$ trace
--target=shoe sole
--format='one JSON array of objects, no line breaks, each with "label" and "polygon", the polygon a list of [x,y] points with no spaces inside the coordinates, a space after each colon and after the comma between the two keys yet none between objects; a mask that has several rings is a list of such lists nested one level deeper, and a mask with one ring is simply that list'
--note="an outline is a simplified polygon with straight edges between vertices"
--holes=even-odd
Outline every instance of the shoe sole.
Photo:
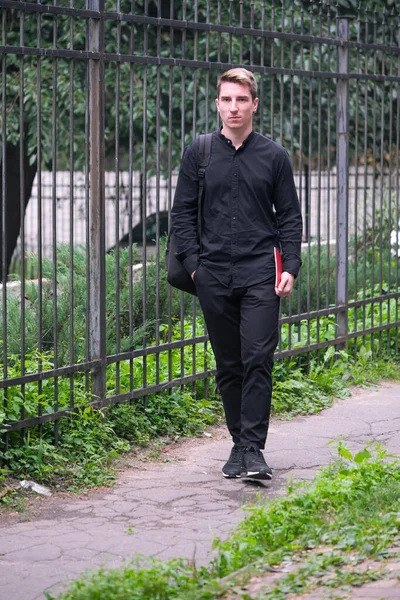
[{"label": "shoe sole", "polygon": [[261,480],[271,480],[272,478],[272,473],[254,472],[247,472],[242,475],[243,480],[244,479],[250,479],[258,481]]},{"label": "shoe sole", "polygon": [[240,478],[241,476],[241,474],[239,474],[235,475],[222,473],[223,475],[223,477],[228,478]]}]

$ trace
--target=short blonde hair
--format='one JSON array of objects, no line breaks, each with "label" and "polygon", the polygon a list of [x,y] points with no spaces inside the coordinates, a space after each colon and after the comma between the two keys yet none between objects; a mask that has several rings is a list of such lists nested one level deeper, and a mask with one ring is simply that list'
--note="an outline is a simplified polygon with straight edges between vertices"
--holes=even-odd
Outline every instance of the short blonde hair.
[{"label": "short blonde hair", "polygon": [[243,85],[247,85],[251,94],[253,101],[257,96],[257,83],[253,73],[244,68],[235,68],[227,71],[220,75],[218,79],[217,88],[217,96],[219,99],[221,84],[224,82],[229,82],[238,83]]}]

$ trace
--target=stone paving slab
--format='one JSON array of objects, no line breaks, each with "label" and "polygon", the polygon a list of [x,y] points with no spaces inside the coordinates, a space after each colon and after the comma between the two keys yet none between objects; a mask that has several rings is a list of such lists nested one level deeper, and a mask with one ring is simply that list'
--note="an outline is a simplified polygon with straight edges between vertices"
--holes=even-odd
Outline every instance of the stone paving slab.
[{"label": "stone paving slab", "polygon": [[[213,536],[226,537],[244,516],[240,507],[261,492],[267,498],[283,493],[289,478],[310,479],[317,468],[328,463],[336,454],[336,448],[328,442],[341,438],[351,450],[358,451],[368,441],[379,441],[393,453],[400,456],[400,385],[386,384],[382,387],[356,391],[349,399],[337,401],[332,407],[314,416],[298,417],[290,421],[272,421],[265,455],[274,472],[273,482],[260,487],[238,480],[226,480],[221,475],[221,469],[230,451],[231,443],[226,434],[177,444],[170,449],[171,463],[137,463],[123,473],[114,488],[101,492],[97,491],[73,500],[59,500],[54,510],[54,496],[51,500],[52,512],[27,522],[0,526],[0,600],[43,600],[43,589],[57,595],[71,579],[88,569],[96,569],[101,565],[114,567],[136,554],[167,559],[179,556],[203,565],[210,559]],[[398,593],[392,587],[390,593]]]}]

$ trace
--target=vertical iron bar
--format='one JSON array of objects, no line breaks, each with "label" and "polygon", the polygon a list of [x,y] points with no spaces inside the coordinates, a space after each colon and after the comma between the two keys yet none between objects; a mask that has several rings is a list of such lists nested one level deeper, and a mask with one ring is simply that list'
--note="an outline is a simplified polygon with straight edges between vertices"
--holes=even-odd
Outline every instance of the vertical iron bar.
[{"label": "vertical iron bar", "polygon": [[[119,62],[114,65],[115,71],[115,155],[114,159],[115,171],[115,253],[114,257],[115,265],[115,287],[116,291],[115,298],[115,324],[116,346],[116,353],[119,354],[121,350],[120,330],[121,326],[120,317],[120,250],[119,241],[120,219],[120,133],[119,129],[120,113],[120,95],[121,73],[121,66]],[[120,394],[120,362],[115,363],[115,393]],[[118,55],[121,49],[121,21],[118,19],[117,26],[116,49]],[[117,13],[121,13],[121,0],[117,0]]]},{"label": "vertical iron bar", "polygon": [[[181,136],[181,154],[182,156],[185,146],[185,124],[186,126],[185,117],[186,95],[186,80],[185,82],[186,69],[183,67],[181,74],[181,83],[182,87],[181,96],[181,122],[180,126]],[[184,293],[180,291],[180,338],[185,339],[185,316]],[[183,377],[185,372],[184,353],[184,348],[181,348],[180,355],[180,376]],[[186,31],[182,31],[182,58],[186,59]],[[186,21],[187,0],[183,0],[182,6],[183,10],[182,18]]]},{"label": "vertical iron bar", "polygon": [[[239,0],[239,27],[243,29],[243,0]],[[241,33],[240,37],[239,46],[239,64],[242,65],[243,63],[243,36]]]},{"label": "vertical iron bar", "polygon": [[[380,135],[381,140],[380,147],[380,166],[381,164],[379,199],[379,289],[379,295],[382,295],[383,281],[383,229],[384,223],[383,219],[384,207],[384,191],[385,169],[385,143],[386,139],[385,130],[385,114],[387,107],[384,98],[386,98],[385,89],[385,81],[380,82],[381,88],[380,100],[381,104]],[[383,300],[379,301],[379,325],[382,326],[383,320]],[[383,9],[382,18],[382,44],[384,44],[385,30],[385,9]],[[381,75],[385,76],[385,53],[381,52]],[[382,356],[383,338],[382,329],[379,334],[379,356]],[[390,210],[388,213],[388,225],[390,222]]]},{"label": "vertical iron bar", "polygon": [[104,0],[86,0],[87,9],[99,12],[99,18],[90,19],[89,36],[89,51],[99,54],[99,58],[89,60],[90,144],[90,260],[90,354],[92,360],[96,360],[97,364],[92,373],[92,389],[95,399],[100,402],[104,402],[105,392],[105,371],[106,367],[105,358],[105,248],[104,229],[104,109],[104,72],[103,55],[104,51],[103,22]]},{"label": "vertical iron bar", "polygon": [[[396,185],[395,187],[396,176],[392,174],[394,170],[394,160],[392,153],[395,146],[394,119],[394,108],[392,103],[390,107],[389,124],[390,131],[389,148],[389,192],[391,221],[393,229],[390,232],[390,238],[388,252],[388,293],[392,293],[395,276],[397,269],[397,257],[393,252],[394,239],[393,232],[398,232],[399,227],[396,217]],[[390,39],[390,47],[392,51],[395,47],[396,38],[399,44],[400,40],[395,37],[396,15],[395,6],[391,10]],[[389,357],[392,355],[392,343],[395,347],[397,340],[397,330],[392,329],[387,332],[387,353]],[[396,307],[396,299],[388,299],[388,320],[392,320],[393,309]],[[390,67],[389,72],[392,77],[396,72],[395,54],[391,51],[390,58]],[[392,98],[395,91],[395,84],[392,80],[390,84],[390,94]],[[391,338],[395,330],[395,341]]]},{"label": "vertical iron bar", "polygon": [[[264,84],[264,74],[262,71],[260,76],[259,95],[259,105],[258,109],[259,111],[259,115],[260,133],[264,135],[264,101],[265,103],[264,94],[265,87]],[[260,66],[264,68],[265,54],[265,41],[263,36],[260,42]],[[265,0],[262,0],[261,5],[261,28],[264,32],[265,22]]]},{"label": "vertical iron bar", "polygon": [[[358,194],[359,188],[358,184],[359,176],[359,109],[360,83],[358,78],[355,83],[355,102],[354,145],[355,143],[354,154],[355,157],[354,164],[354,229],[353,240],[351,249],[354,259],[354,287],[353,298],[356,299],[358,294],[358,235],[359,220],[358,217]],[[356,306],[354,309],[354,318],[353,333],[358,329],[358,310]],[[358,10],[358,16],[357,21],[358,25],[357,32],[357,42],[360,43],[361,26],[360,17],[360,13]],[[356,72],[360,73],[360,52],[357,47],[356,56]],[[357,358],[357,338],[355,338],[354,343],[353,355],[355,361]]]},{"label": "vertical iron bar", "polygon": [[[156,319],[155,326],[155,343],[157,347],[160,343],[160,327],[161,323],[160,318],[160,186],[161,164],[160,154],[161,152],[161,143],[160,139],[161,135],[160,111],[161,103],[161,68],[158,64],[156,72],[156,164],[156,241],[156,266],[156,271],[155,275],[156,279],[156,294],[155,303],[156,301],[155,314]],[[160,354],[156,353],[156,385],[160,380]],[[161,55],[161,27],[157,27],[157,56]],[[161,19],[161,0],[158,0],[157,5],[158,19]]]},{"label": "vertical iron bar", "polygon": [[[390,101],[389,108],[389,137],[388,150],[389,154],[388,175],[388,212],[389,216],[388,231],[389,242],[387,249],[387,259],[388,263],[387,272],[387,293],[390,294],[392,290],[392,268],[391,270],[392,252],[391,246],[392,238],[392,230],[397,231],[398,226],[393,219],[393,197],[392,182],[393,160],[392,156],[393,140],[393,105]],[[392,15],[390,22],[390,48],[393,49],[394,33],[394,8],[393,6]],[[391,354],[391,330],[386,330],[386,353],[389,358]],[[391,312],[392,300],[388,298],[387,303],[387,319],[389,323],[391,319]],[[389,75],[393,77],[393,54],[391,51],[389,58]],[[389,82],[389,98],[393,98],[393,81]]]},{"label": "vertical iron bar", "polygon": [[[90,144],[91,140],[90,135],[90,65],[88,60],[85,65],[86,67],[85,79],[86,84],[85,95],[85,147],[84,151],[85,169],[85,216],[86,268],[86,281],[87,281],[85,302],[86,306],[86,314],[89,315],[91,310],[90,289],[91,291],[90,280],[90,275],[91,271],[90,262],[91,250],[90,245],[91,241],[90,228],[91,224],[90,213],[91,209],[90,198]],[[87,317],[85,332],[85,356],[87,362],[91,357],[91,319]],[[86,21],[86,32],[85,49],[89,52],[90,44],[90,22]],[[88,371],[85,372],[85,389],[86,393],[90,393],[91,379],[90,375]]]},{"label": "vertical iron bar", "polygon": [[[375,252],[376,246],[375,242],[376,234],[376,193],[377,183],[376,179],[377,169],[377,117],[376,113],[377,99],[377,83],[374,78],[373,85],[373,107],[372,141],[373,147],[372,156],[373,174],[372,207],[372,223],[371,227],[372,231],[371,250],[371,321],[370,326],[372,329],[375,325],[375,304],[374,300],[375,294],[375,273],[376,259]],[[375,8],[373,22],[373,43],[377,44],[377,11]],[[373,49],[373,74],[377,75],[377,51]],[[375,334],[371,332],[371,347],[372,355],[375,356]]]},{"label": "vertical iron bar", "polygon": [[[133,197],[134,193],[133,178],[133,159],[134,137],[133,125],[134,103],[134,94],[135,90],[134,81],[134,65],[130,62],[129,69],[129,146],[128,151],[129,161],[128,208],[128,267],[129,271],[128,275],[129,289],[129,334],[132,345],[134,332],[133,301],[133,260],[132,237],[133,215]],[[130,29],[129,51],[131,56],[135,54],[135,26],[132,22]],[[129,366],[129,389],[133,391],[134,385],[134,360],[130,357]],[[131,14],[134,14],[135,4],[135,0],[131,1]]]},{"label": "vertical iron bar", "polygon": [[[326,177],[327,186],[326,209],[326,224],[327,232],[326,237],[327,241],[326,248],[326,301],[325,305],[327,308],[330,304],[330,289],[331,281],[330,264],[331,254],[330,250],[331,240],[331,173],[331,111],[332,93],[331,95],[332,80],[328,78],[327,87],[327,139],[326,148],[327,154]],[[327,11],[327,29],[328,37],[331,37],[331,21],[330,2],[328,0]],[[328,73],[331,69],[332,46],[329,45],[328,50],[327,65]]]},{"label": "vertical iron bar", "polygon": [[[336,237],[337,243],[336,288],[337,324],[337,337],[341,340],[336,348],[341,349],[347,346],[348,323],[347,308],[348,274],[348,181],[349,147],[349,81],[346,77],[349,72],[349,51],[347,46],[338,46],[338,73],[343,74],[344,78],[339,78],[337,84],[337,174],[338,178],[337,191],[337,233]],[[338,37],[341,42],[349,41],[349,19],[340,18],[338,22]]]},{"label": "vertical iron bar", "polygon": [[[192,137],[194,140],[196,136],[197,114],[197,98],[198,76],[198,70],[194,68],[193,77],[193,102],[192,133]],[[192,305],[192,338],[196,338],[197,311],[196,298],[193,296]],[[192,366],[191,373],[192,375],[196,373],[196,344],[192,343]],[[198,34],[197,30],[194,34],[194,60],[197,61],[198,55]],[[195,0],[194,5],[194,21],[198,22],[198,0]],[[195,397],[196,394],[196,381],[193,381],[192,388],[192,392]]]},{"label": "vertical iron bar", "polygon": [[[271,73],[270,80],[270,136],[273,141],[274,139],[274,103],[275,105],[274,96],[274,90],[275,76]],[[275,0],[272,0],[271,11],[271,31],[275,31]],[[270,66],[274,68],[274,39],[271,40],[270,57]]]},{"label": "vertical iron bar", "polygon": [[[1,64],[2,62],[1,111],[1,144],[2,150],[1,154],[2,158],[1,162],[2,174],[2,188],[1,192],[2,202],[1,229],[2,259],[1,271],[2,276],[2,364],[3,379],[7,379],[8,367],[8,362],[7,358],[8,352],[7,319],[7,228],[6,224],[7,208],[7,125],[7,55],[2,53]],[[7,11],[4,10],[2,16],[2,39],[4,46],[6,43],[6,21]],[[8,416],[8,391],[5,387],[3,399],[3,407],[6,419]],[[8,434],[5,432],[4,437],[5,449],[8,450]]]},{"label": "vertical iron bar", "polygon": [[[313,148],[313,110],[314,106],[313,97],[313,80],[308,79],[308,139],[307,160],[309,180],[309,210],[311,213],[311,197],[313,160],[312,156]],[[312,263],[311,232],[307,240],[307,313],[311,311],[312,304],[311,289],[312,291],[311,279],[311,275],[313,267]],[[309,68],[313,70],[314,54],[314,43],[309,43]],[[313,0],[310,1],[309,18],[310,35],[313,36]],[[311,326],[310,319],[307,319],[307,344],[311,344]],[[306,363],[308,366],[309,358],[309,354],[307,354]]]},{"label": "vertical iron bar", "polygon": [[[69,344],[70,364],[75,364],[74,323],[74,223],[75,219],[74,202],[74,174],[75,170],[74,145],[74,97],[75,93],[74,82],[74,60],[70,59],[70,103],[69,128],[70,132],[69,147],[69,182],[70,192],[69,196],[70,208],[70,234],[69,238],[70,254],[69,268],[70,270],[69,276],[70,280],[70,310],[69,321],[70,327],[69,338]],[[70,375],[70,408],[74,408],[74,376]],[[70,16],[70,45],[71,51],[74,47],[74,19]]]},{"label": "vertical iron bar", "polygon": [[[363,292],[363,299],[364,301],[362,319],[362,327],[364,331],[366,327],[366,318],[367,308],[365,303],[366,297],[367,275],[367,266],[368,224],[368,199],[367,195],[368,189],[368,109],[368,96],[369,84],[367,79],[364,83],[364,133],[363,131],[364,145],[363,155],[364,161],[364,172],[363,187],[364,191],[363,196],[363,242],[363,274],[362,278]],[[365,18],[365,43],[368,43],[368,11],[366,11]],[[365,74],[368,75],[368,53],[365,53],[364,66]],[[365,345],[367,337],[363,336],[363,344]]]},{"label": "vertical iron bar", "polygon": [[[26,266],[25,245],[25,145],[26,147],[24,120],[24,100],[25,94],[24,75],[25,63],[24,56],[21,54],[19,65],[20,72],[19,105],[19,160],[20,182],[20,267],[21,321],[20,325],[21,339],[21,355],[20,362],[21,376],[25,376],[25,366],[26,344],[25,334],[26,326],[25,301],[26,292],[25,291]],[[24,47],[24,12],[20,10],[20,46]],[[21,384],[21,395],[23,399],[23,404],[21,412],[21,419],[25,419],[25,385]],[[24,437],[24,430],[21,432]]]},{"label": "vertical iron bar", "polygon": [[[396,172],[396,186],[395,201],[396,205],[395,210],[395,228],[396,232],[395,241],[395,265],[394,269],[395,273],[395,289],[399,289],[400,282],[399,279],[399,263],[400,241],[399,237],[400,231],[400,102],[397,102],[396,113]],[[395,350],[396,356],[399,352],[399,327],[396,327],[395,344]],[[395,320],[398,321],[399,317],[399,298],[397,295],[396,300]],[[400,76],[400,53],[397,59],[397,75]],[[400,81],[397,82],[397,98],[400,98]],[[400,28],[397,29],[398,48],[400,46]]]},{"label": "vertical iron bar", "polygon": [[[321,100],[322,94],[322,80],[318,78],[318,99],[317,103],[318,107],[317,116],[317,198],[317,224],[316,257],[316,270],[317,274],[316,285],[316,309],[319,310],[321,306],[321,279],[320,275],[321,271],[321,210],[322,206],[321,201],[321,186],[322,180],[321,176],[322,164],[322,142],[321,137],[322,115],[322,104]],[[322,51],[321,44],[318,44],[318,70],[322,72]],[[319,36],[322,37],[322,5],[320,0],[319,17]],[[318,344],[320,341],[320,318],[317,316],[316,340]],[[320,358],[320,351],[318,351],[318,358]]]},{"label": "vertical iron bar", "polygon": [[[231,64],[233,59],[233,34],[229,32],[229,37],[228,58],[228,63]],[[232,26],[232,21],[233,21],[232,17],[233,13],[233,0],[229,0],[229,25]]]},{"label": "vertical iron bar", "polygon": [[[300,75],[299,88],[299,162],[298,166],[299,176],[299,199],[300,207],[303,207],[303,188],[302,181],[303,159],[303,139],[304,141],[303,132],[303,77]],[[300,272],[297,286],[298,292],[298,297],[297,310],[299,314],[303,312],[302,299],[303,275],[301,270]],[[304,63],[304,44],[300,42],[299,65],[300,69],[303,69]],[[300,30],[303,35],[304,32],[304,9],[302,4],[300,12]],[[298,342],[300,342],[301,336],[301,322],[298,323],[297,334]]]},{"label": "vertical iron bar", "polygon": [[[210,72],[207,68],[206,73],[205,99],[206,105],[206,112],[205,133],[209,133],[209,86],[209,80]],[[204,358],[203,367],[206,374],[208,371],[208,362],[207,358],[208,350],[208,343],[209,342],[205,341],[203,346]],[[208,399],[209,391],[209,378],[207,377],[204,381],[204,397]],[[210,43],[209,34],[207,31],[206,48],[206,61],[209,62],[209,57]],[[210,23],[211,22],[210,15],[210,0],[207,0],[207,9],[206,14],[207,22]],[[207,327],[204,321],[204,334],[207,335]]]},{"label": "vertical iron bar", "polygon": [[[170,230],[171,224],[172,192],[172,120],[173,108],[172,104],[174,84],[174,67],[170,66],[169,70],[168,121],[168,204],[168,231]],[[173,306],[172,301],[172,287],[168,285],[168,330],[167,339],[168,345],[172,340],[172,310]],[[171,381],[173,377],[172,366],[172,351],[168,350],[168,380]],[[172,59],[174,53],[174,30],[171,26],[170,31],[170,41],[169,54]],[[170,18],[173,19],[174,9],[174,1],[171,0],[170,7]]]},{"label": "vertical iron bar", "polygon": [[[249,63],[251,67],[254,63],[254,36],[250,36],[250,58]],[[250,29],[253,30],[254,28],[254,0],[251,0],[250,5]]]},{"label": "vertical iron bar", "polygon": [[309,163],[305,163],[304,168],[304,192],[305,206],[304,210],[305,216],[305,237],[307,242],[309,243],[311,238],[310,229],[310,214],[311,192],[311,176],[310,172]]},{"label": "vertical iron bar", "polygon": [[[38,257],[37,262],[38,274],[37,272],[38,282],[38,349],[39,353],[38,362],[38,372],[42,372],[42,362],[41,353],[43,349],[43,271],[42,267],[43,259],[42,243],[43,245],[42,232],[42,104],[41,89],[42,67],[42,59],[39,55],[37,59],[37,84],[36,88],[37,100],[37,117],[36,121],[37,131],[37,136],[36,140],[37,148],[37,172],[36,176],[37,186],[37,234],[38,246],[37,253]],[[40,49],[41,43],[41,13],[37,14],[37,45]],[[41,398],[43,387],[42,380],[38,381],[38,397]],[[38,401],[38,416],[42,415],[43,408],[41,402]],[[38,432],[42,434],[43,428],[41,425]]]},{"label": "vertical iron bar", "polygon": [[[284,139],[283,135],[284,121],[283,115],[284,101],[284,77],[283,72],[279,78],[280,99],[279,100],[279,143],[284,146]],[[285,65],[284,63],[285,55],[285,42],[282,38],[279,42],[280,46],[280,68],[283,69]],[[285,0],[282,0],[281,7],[281,30],[284,34],[285,16]]]},{"label": "vertical iron bar", "polygon": [[[205,74],[206,81],[205,82],[205,93],[206,109],[205,114],[205,132],[209,132],[209,102],[210,76],[210,70],[208,67]],[[206,33],[205,59],[208,64],[210,57],[209,58],[210,51],[210,33],[208,30]],[[206,22],[209,23],[211,22],[210,9],[210,0],[207,0],[206,11]]]},{"label": "vertical iron bar", "polygon": [[[147,156],[148,148],[147,144],[148,132],[147,112],[148,110],[148,65],[144,63],[143,82],[143,117],[142,124],[143,128],[142,135],[142,181],[141,190],[142,196],[141,200],[142,220],[142,294],[143,335],[142,342],[144,349],[147,345],[147,251],[147,238],[146,234],[147,206]],[[145,354],[142,359],[143,363],[143,374],[142,383],[143,387],[147,387],[147,357]],[[143,53],[146,55],[148,51],[148,25],[144,25]],[[148,17],[149,0],[145,0],[144,5],[144,14]],[[146,396],[142,399],[146,405]]]},{"label": "vertical iron bar", "polygon": [[[292,74],[290,77],[290,155],[293,162],[295,158],[294,143],[294,116],[295,112],[294,91],[294,80]],[[293,325],[290,323],[288,326],[287,349],[292,349],[292,341]],[[290,68],[293,73],[294,67],[294,44],[293,40],[290,44]],[[294,33],[294,7],[292,3],[290,14],[290,33]],[[292,296],[290,296],[288,300],[288,316],[293,316],[293,309]],[[282,350],[281,341],[280,339],[279,345],[279,349]],[[281,108],[281,112],[283,115],[283,105]]]},{"label": "vertical iron bar", "polygon": [[[217,57],[217,61],[221,63],[221,53],[222,39],[222,35],[220,31],[218,31]],[[218,0],[217,9],[217,21],[218,25],[221,25],[221,0]]]},{"label": "vertical iron bar", "polygon": [[[52,283],[53,303],[53,338],[54,356],[53,360],[54,368],[58,369],[58,290],[57,281],[58,277],[57,268],[57,260],[58,256],[57,247],[57,93],[58,75],[57,70],[58,66],[57,61],[58,59],[54,57],[52,61],[52,147],[51,151],[52,155],[52,240],[53,262],[53,279]],[[54,377],[54,400],[53,409],[55,413],[59,407],[58,388],[58,377]],[[53,18],[53,48],[57,49],[57,37],[58,23],[56,14]],[[58,444],[58,421],[54,422],[54,443]]]}]

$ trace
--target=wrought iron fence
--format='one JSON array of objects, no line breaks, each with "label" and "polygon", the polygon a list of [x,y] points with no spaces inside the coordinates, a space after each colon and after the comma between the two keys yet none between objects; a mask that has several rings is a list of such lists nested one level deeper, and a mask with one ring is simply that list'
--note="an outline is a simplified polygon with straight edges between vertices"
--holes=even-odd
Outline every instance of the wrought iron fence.
[{"label": "wrought iron fence", "polygon": [[181,385],[204,385],[198,393],[207,393],[207,381],[213,370],[213,359],[197,302],[169,288],[165,279],[162,232],[169,217],[179,160],[184,147],[194,136],[219,127],[213,100],[219,73],[233,66],[244,66],[257,73],[260,102],[254,128],[284,145],[292,156],[304,218],[303,266],[292,299],[282,304],[281,335],[277,358],[316,353],[332,345],[356,354],[364,344],[373,354],[398,353],[399,290],[400,22],[394,9],[348,14],[327,3],[297,0],[239,2],[170,0],[9,1],[1,0],[0,144],[1,176],[1,343],[0,420],[7,440],[14,431],[54,421],[54,436],[57,441],[59,418],[89,403],[99,406],[126,401]]},{"label": "wrought iron fence", "polygon": [[[126,245],[129,237],[129,229],[133,227],[132,242],[142,245],[143,197],[143,175],[139,172],[132,173],[131,193],[129,184],[130,178],[129,171],[119,171],[119,183],[118,212],[119,216],[118,231],[116,229],[116,171],[105,171],[105,246],[107,251],[118,245]],[[302,198],[302,210],[304,217],[304,239],[315,241],[318,237],[322,243],[326,242],[336,214],[337,178],[336,165],[329,172],[325,170],[309,170],[305,164],[302,174],[295,170],[294,175],[297,189]],[[58,171],[56,175],[56,200],[54,220],[58,243],[69,243],[71,227],[75,245],[84,245],[86,241],[86,230],[85,175],[83,171],[73,173],[73,190],[70,189],[71,178],[69,171]],[[36,175],[32,188],[31,195],[24,217],[25,238],[24,242],[26,255],[38,254],[38,202],[41,204],[42,221],[40,225],[41,233],[42,251],[45,256],[52,257],[53,223],[53,174],[44,170],[41,177],[41,197],[38,197],[38,180]],[[164,177],[158,178],[154,175],[148,178],[146,188],[146,211],[148,222],[147,243],[151,244],[156,239],[156,205],[158,197],[160,220],[159,235],[165,235],[168,229],[168,199],[171,192],[173,197],[176,187],[177,173],[171,173],[172,181]],[[357,198],[357,190],[365,187],[368,195],[368,212],[366,217],[371,225],[371,193],[376,175],[373,167],[367,167],[367,177],[354,166],[349,166],[349,194],[348,198],[349,218],[349,227],[354,229],[355,221],[355,205]],[[18,240],[10,270],[11,274],[17,272],[21,253],[21,239]],[[391,175],[386,167],[382,175],[384,188],[388,187]],[[71,194],[74,202],[73,213],[77,218],[71,222],[70,217]],[[327,197],[330,193],[332,206],[329,215]],[[319,211],[314,210],[320,198]],[[362,226],[358,222],[359,234]]]}]

